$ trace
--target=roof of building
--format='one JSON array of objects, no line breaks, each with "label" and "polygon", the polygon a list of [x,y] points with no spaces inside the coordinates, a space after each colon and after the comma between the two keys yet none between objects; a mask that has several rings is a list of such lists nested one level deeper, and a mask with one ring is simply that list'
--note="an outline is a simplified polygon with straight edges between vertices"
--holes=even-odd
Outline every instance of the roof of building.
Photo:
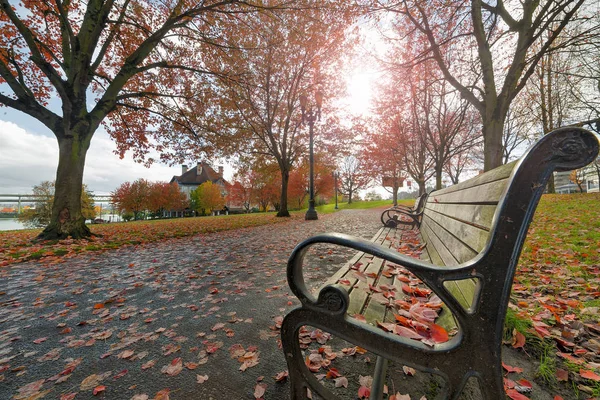
[{"label": "roof of building", "polygon": [[[211,166],[203,162],[202,163],[198,163],[198,165],[188,170],[180,176],[174,176],[169,183],[176,182],[181,185],[200,185],[206,181],[210,181],[214,183],[223,183],[225,182],[222,175],[214,170]],[[200,173],[197,172],[200,167]]]}]

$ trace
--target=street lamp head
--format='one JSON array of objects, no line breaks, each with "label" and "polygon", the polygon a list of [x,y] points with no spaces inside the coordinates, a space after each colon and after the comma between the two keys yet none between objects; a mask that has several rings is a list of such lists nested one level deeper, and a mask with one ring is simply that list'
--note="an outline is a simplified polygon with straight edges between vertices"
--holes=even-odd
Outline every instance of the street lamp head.
[{"label": "street lamp head", "polygon": [[308,99],[306,95],[304,94],[303,94],[299,96],[299,97],[301,109],[302,114],[304,115],[305,112],[307,107]]},{"label": "street lamp head", "polygon": [[323,93],[319,90],[315,93],[315,97],[316,105],[319,111],[321,109],[323,98]]},{"label": "street lamp head", "polygon": [[320,121],[321,114],[321,110],[323,98],[323,94],[319,89],[315,94],[315,98],[317,109],[317,117]]}]

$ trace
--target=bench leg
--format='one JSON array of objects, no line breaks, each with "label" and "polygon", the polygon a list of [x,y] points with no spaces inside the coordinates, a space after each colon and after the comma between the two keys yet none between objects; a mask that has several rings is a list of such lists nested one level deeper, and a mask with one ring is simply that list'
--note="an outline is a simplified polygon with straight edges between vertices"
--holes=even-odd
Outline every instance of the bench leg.
[{"label": "bench leg", "polygon": [[382,357],[378,356],[376,362],[370,397],[370,400],[382,400],[383,396],[383,388],[385,383],[385,379],[387,374],[387,370],[388,360]]}]

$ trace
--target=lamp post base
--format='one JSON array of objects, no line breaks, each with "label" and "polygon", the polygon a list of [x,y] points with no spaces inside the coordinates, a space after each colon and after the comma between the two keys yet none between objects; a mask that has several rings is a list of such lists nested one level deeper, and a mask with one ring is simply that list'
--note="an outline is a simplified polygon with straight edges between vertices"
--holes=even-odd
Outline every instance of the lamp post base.
[{"label": "lamp post base", "polygon": [[317,213],[315,209],[308,209],[305,215],[305,220],[318,220],[318,217]]}]

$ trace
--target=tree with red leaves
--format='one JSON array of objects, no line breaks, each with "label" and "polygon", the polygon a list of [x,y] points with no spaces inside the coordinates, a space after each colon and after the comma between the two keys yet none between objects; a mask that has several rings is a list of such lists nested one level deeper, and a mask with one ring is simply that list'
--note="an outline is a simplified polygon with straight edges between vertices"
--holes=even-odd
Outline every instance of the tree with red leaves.
[{"label": "tree with red leaves", "polygon": [[[225,132],[214,109],[217,105],[211,85],[223,69],[208,70],[204,67],[224,48],[235,46],[236,38],[254,32],[254,28],[237,23],[239,16],[264,10],[263,6],[235,0],[204,2],[185,0],[158,2],[135,0],[118,1],[110,0],[26,0],[17,5],[16,1],[0,0],[0,104],[22,112],[38,120],[54,133],[59,146],[59,159],[51,221],[40,235],[40,239],[80,238],[92,235],[81,212],[81,191],[86,154],[95,133],[102,123],[115,141],[121,158],[131,149],[136,160],[151,163],[155,160],[147,155],[152,149],[159,151],[162,159],[182,159],[188,153],[212,152],[217,138]],[[58,100],[58,107],[49,100]]]}]

